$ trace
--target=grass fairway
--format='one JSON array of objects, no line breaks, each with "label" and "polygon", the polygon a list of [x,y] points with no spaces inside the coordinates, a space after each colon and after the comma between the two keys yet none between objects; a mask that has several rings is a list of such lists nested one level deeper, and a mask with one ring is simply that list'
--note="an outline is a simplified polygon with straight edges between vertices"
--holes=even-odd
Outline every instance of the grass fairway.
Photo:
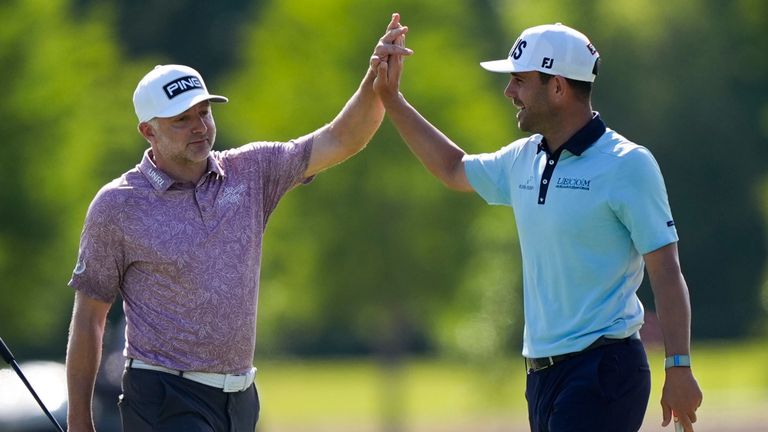
[{"label": "grass fairway", "polygon": [[[522,360],[516,357],[509,360],[483,364],[433,359],[407,359],[398,368],[369,359],[311,360],[283,360],[259,361],[257,379],[262,403],[262,414],[258,432],[337,431],[385,431],[444,432],[473,431],[514,432],[527,430],[527,417],[524,396],[524,374]],[[704,403],[700,411],[696,431],[768,431],[768,343],[756,341],[747,343],[695,345],[694,350],[694,369],[704,392]],[[653,388],[647,416],[643,431],[671,431],[660,427],[661,413],[658,403],[663,381],[662,352],[650,351],[649,356],[653,372]]]}]

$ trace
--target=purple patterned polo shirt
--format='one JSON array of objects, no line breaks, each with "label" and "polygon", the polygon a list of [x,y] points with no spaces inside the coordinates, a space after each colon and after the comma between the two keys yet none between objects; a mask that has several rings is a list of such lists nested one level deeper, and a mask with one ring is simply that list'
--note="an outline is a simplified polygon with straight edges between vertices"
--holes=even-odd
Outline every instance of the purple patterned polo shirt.
[{"label": "purple patterned polo shirt", "polygon": [[236,149],[210,152],[207,171],[196,185],[177,183],[153,164],[147,150],[140,165],[100,189],[89,207],[81,237],[78,261],[69,285],[92,298],[111,303],[121,294],[126,318],[126,356],[177,370],[228,373],[241,373],[251,369],[253,361],[262,242],[265,224],[283,194],[304,180],[312,145],[312,135],[287,143],[252,143]]}]

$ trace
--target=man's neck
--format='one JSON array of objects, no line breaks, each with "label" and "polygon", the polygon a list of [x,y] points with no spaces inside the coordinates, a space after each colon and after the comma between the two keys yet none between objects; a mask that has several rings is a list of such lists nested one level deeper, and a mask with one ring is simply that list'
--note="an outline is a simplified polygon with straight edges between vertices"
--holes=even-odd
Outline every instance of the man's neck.
[{"label": "man's neck", "polygon": [[581,109],[575,112],[566,113],[558,118],[552,124],[552,130],[543,133],[549,150],[552,154],[561,147],[574,135],[592,120],[593,116],[591,106],[586,109]]},{"label": "man's neck", "polygon": [[197,184],[206,171],[208,164],[207,159],[203,161],[194,163],[177,163],[160,160],[150,152],[150,157],[157,167],[177,182],[182,183],[190,183]]}]

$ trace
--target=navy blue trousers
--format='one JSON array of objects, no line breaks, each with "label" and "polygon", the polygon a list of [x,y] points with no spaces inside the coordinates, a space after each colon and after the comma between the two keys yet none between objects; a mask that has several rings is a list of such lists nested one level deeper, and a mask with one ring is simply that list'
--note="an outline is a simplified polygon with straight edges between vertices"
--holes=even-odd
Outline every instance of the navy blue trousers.
[{"label": "navy blue trousers", "polygon": [[527,379],[526,398],[528,402],[529,420],[532,432],[635,432],[640,429],[647,407],[650,391],[650,372],[645,352],[641,340],[629,339],[621,342],[589,350],[542,370],[528,374]]},{"label": "navy blue trousers", "polygon": [[184,378],[162,372],[137,369],[127,369],[123,376],[123,393],[120,397],[119,405],[124,431],[129,432],[161,431],[166,432],[239,432],[244,431],[253,432],[259,416],[260,407],[258,395],[254,384],[244,392],[226,393],[219,389],[191,381]]}]

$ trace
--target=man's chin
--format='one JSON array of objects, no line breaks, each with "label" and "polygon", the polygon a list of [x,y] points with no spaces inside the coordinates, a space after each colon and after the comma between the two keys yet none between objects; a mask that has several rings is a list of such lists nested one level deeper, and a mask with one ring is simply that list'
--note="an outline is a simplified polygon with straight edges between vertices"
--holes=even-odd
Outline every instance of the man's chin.
[{"label": "man's chin", "polygon": [[189,160],[196,162],[202,162],[208,159],[211,150],[209,145],[202,147],[197,148],[189,147],[187,154]]},{"label": "man's chin", "polygon": [[188,150],[194,153],[206,153],[210,152],[213,146],[211,141],[206,140],[202,141],[191,142],[187,146]]}]

